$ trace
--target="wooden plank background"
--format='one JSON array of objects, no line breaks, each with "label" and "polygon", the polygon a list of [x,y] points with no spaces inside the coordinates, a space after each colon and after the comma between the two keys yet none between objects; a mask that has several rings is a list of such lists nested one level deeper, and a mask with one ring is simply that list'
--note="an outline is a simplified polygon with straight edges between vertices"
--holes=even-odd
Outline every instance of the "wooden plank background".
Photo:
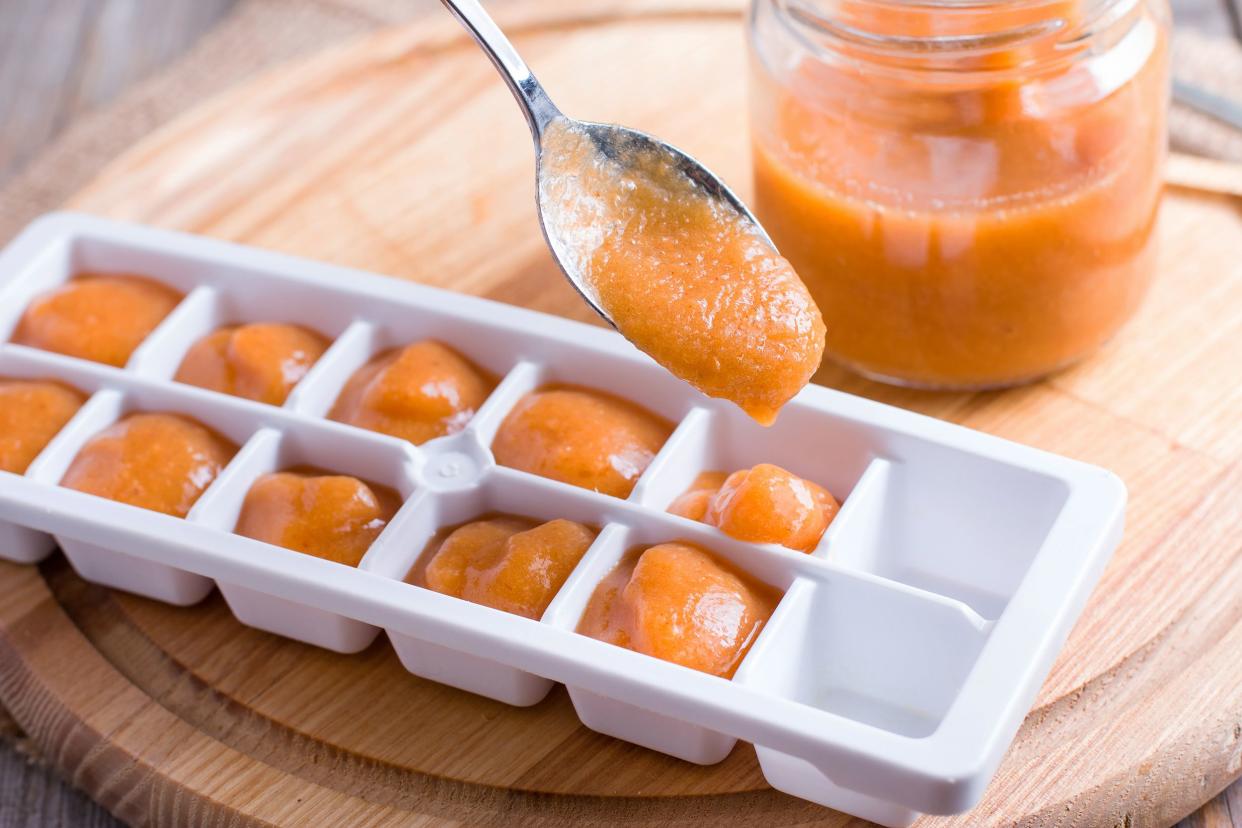
[{"label": "wooden plank background", "polygon": [[[108,103],[137,82],[174,60],[225,15],[238,0],[0,0],[0,187],[78,117]],[[81,826],[99,828],[118,824],[110,815],[29,754],[13,721],[0,710],[0,828],[24,828],[38,826]],[[1242,784],[1241,780],[1180,824],[1177,828],[1242,828]],[[1228,0],[1173,0],[1176,23],[1214,33],[1229,32]],[[410,0],[410,16],[434,11],[435,0]]]}]

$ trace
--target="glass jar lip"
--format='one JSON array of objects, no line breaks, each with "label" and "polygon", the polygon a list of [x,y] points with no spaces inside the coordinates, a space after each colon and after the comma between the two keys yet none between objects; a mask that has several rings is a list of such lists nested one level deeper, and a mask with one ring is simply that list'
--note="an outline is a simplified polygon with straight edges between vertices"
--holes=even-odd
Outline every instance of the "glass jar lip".
[{"label": "glass jar lip", "polygon": [[[771,8],[777,21],[807,49],[825,61],[839,62],[848,51],[851,62],[886,66],[893,70],[963,58],[985,58],[993,54],[1023,55],[1023,60],[984,67],[972,63],[955,67],[950,63],[935,66],[936,71],[951,74],[990,75],[1030,71],[1037,68],[1051,68],[1069,61],[1093,43],[1096,37],[1133,18],[1145,0],[1080,0],[1080,13],[1073,18],[1051,12],[1067,8],[1065,0],[826,0],[754,0],[751,14],[757,14],[760,4]],[[1021,24],[975,32],[913,34],[877,31],[851,23],[844,14],[835,16],[825,13],[829,9],[869,9],[886,13],[936,15],[963,20],[972,17],[983,20],[988,13],[1032,12],[1033,18]],[[1043,18],[1037,13],[1044,8],[1051,13]],[[1039,44],[1043,49],[1027,48]]]}]

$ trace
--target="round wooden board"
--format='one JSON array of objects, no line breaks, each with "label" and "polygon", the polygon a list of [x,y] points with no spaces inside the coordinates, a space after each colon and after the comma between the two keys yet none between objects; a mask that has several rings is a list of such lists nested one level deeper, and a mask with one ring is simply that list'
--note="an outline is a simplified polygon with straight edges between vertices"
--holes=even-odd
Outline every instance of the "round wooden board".
[{"label": "round wooden board", "polygon": [[[768,790],[746,744],[714,768],[698,768],[591,732],[579,725],[562,688],[533,709],[513,709],[405,674],[383,639],[360,656],[339,656],[248,629],[235,622],[218,595],[189,610],[170,607],[84,584],[58,555],[39,568],[0,565],[0,702],[70,778],[126,821],[151,824],[661,824],[696,819],[715,825],[849,824],[848,818]],[[1080,367],[1033,387],[991,394],[933,394],[885,388],[828,368],[817,381],[1113,468],[1130,486],[1130,528],[980,807],[958,818],[926,818],[921,825],[1163,825],[1193,810],[1242,772],[1242,388],[1242,208],[1224,199],[1173,192],[1163,213],[1163,272],[1142,313],[1107,350]],[[446,16],[365,39],[269,74],[200,107],[119,157],[70,207],[197,232],[408,278],[585,320],[592,316],[554,269],[538,233],[533,206],[533,162],[524,124],[490,65]],[[749,180],[745,111],[745,54],[740,11],[734,4],[646,2],[586,11],[546,2],[503,9],[502,20],[567,113],[649,129],[691,151],[747,193]]]}]

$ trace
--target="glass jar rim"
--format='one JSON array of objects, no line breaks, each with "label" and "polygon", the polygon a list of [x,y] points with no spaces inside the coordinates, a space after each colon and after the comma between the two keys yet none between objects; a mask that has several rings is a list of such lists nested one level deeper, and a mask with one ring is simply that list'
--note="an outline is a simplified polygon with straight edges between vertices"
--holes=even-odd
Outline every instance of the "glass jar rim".
[{"label": "glass jar rim", "polygon": [[[936,63],[936,70],[976,75],[1031,71],[1061,65],[1092,45],[1099,36],[1115,30],[1138,13],[1145,0],[1074,0],[1078,13],[1071,17],[1063,12],[1071,5],[1065,0],[754,0],[753,15],[762,4],[770,7],[778,21],[806,48],[826,60],[839,60],[847,51],[853,61],[897,69]],[[930,24],[935,14],[941,24],[926,32],[876,30],[859,24],[857,11],[869,11],[879,14],[905,15],[907,20],[920,18]],[[1022,59],[987,65],[986,58],[1002,53]],[[989,18],[994,25],[998,19],[1018,19],[1012,25],[988,26]],[[954,66],[953,62],[963,58],[978,60]],[[958,26],[942,25],[945,20],[955,22]],[[978,30],[972,30],[970,23],[978,24]]]}]

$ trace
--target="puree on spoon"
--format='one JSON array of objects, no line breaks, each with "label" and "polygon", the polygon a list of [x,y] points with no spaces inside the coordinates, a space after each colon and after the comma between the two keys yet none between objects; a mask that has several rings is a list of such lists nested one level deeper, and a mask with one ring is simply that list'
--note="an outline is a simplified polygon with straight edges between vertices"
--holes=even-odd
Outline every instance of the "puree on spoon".
[{"label": "puree on spoon", "polygon": [[551,240],[565,263],[581,273],[595,300],[622,334],[674,374],[710,396],[731,400],[761,424],[772,424],[780,408],[807,383],[820,364],[826,332],[819,310],[793,268],[742,215],[714,201],[666,157],[642,153],[622,160],[607,156],[582,128],[561,119],[549,124],[542,141],[541,197]]}]

